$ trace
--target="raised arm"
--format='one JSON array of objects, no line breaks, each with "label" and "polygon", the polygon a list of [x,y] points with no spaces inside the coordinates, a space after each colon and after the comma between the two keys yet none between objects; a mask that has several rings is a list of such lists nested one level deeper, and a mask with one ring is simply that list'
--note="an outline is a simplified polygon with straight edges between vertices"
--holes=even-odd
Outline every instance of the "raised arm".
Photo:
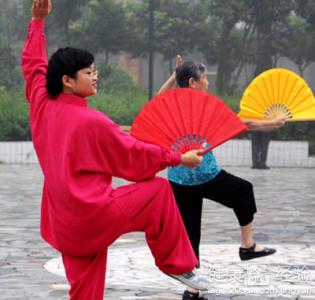
[{"label": "raised arm", "polygon": [[24,78],[26,82],[26,96],[30,104],[35,104],[41,100],[47,94],[46,89],[46,76],[47,64],[46,43],[44,29],[44,20],[49,14],[51,10],[51,0],[33,0],[32,11],[32,20],[29,25],[28,35],[22,51],[22,70]]},{"label": "raised arm", "polygon": [[269,120],[260,120],[242,119],[242,120],[247,126],[250,132],[255,130],[258,131],[269,131],[275,129],[280,128],[285,125],[286,119],[282,117],[279,118],[277,118]]},{"label": "raised arm", "polygon": [[[171,89],[175,86],[176,80],[176,73],[175,70],[166,82],[165,82],[159,90],[157,94],[159,94],[163,92]],[[176,58],[176,68],[180,66],[182,63],[182,57],[179,55],[177,55]]]}]

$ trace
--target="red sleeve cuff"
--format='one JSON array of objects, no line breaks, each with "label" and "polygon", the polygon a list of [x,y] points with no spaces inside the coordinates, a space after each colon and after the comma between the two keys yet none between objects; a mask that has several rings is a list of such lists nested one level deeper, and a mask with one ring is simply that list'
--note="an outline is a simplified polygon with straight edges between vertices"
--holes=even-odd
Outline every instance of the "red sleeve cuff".
[{"label": "red sleeve cuff", "polygon": [[172,166],[176,166],[180,164],[181,160],[181,154],[177,152],[171,151],[170,154],[170,165]]},{"label": "red sleeve cuff", "polygon": [[43,32],[44,28],[44,20],[34,19],[29,23],[29,28],[30,32],[32,30],[42,30]]}]

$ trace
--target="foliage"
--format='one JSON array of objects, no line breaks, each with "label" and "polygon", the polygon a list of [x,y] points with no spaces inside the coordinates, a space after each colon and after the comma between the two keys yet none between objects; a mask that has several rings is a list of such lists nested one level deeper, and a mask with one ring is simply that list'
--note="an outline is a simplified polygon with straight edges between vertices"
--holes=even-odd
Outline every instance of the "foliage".
[{"label": "foliage", "polygon": [[[301,73],[313,60],[315,33],[315,0],[237,0],[200,0],[196,1],[182,0],[155,0],[155,51],[163,56],[171,69],[176,54],[192,55],[196,49],[202,53],[208,64],[217,64],[217,72],[216,89],[218,93],[234,93],[240,76],[245,67],[249,65],[256,67],[256,74],[267,68],[275,65],[278,58],[284,55],[296,63]],[[148,49],[148,0],[66,0],[53,0],[53,12],[46,22],[46,29],[48,37],[48,53],[52,53],[57,47],[73,46],[85,48],[93,52],[97,57],[103,56],[106,64],[112,54],[126,51],[135,56],[145,56]],[[0,0],[0,47],[12,48],[16,63],[18,64],[21,47],[26,33],[27,24],[30,18],[31,0],[24,1],[16,0]]]},{"label": "foliage", "polygon": [[122,125],[131,125],[132,121],[139,111],[147,101],[147,94],[142,90],[138,88],[134,88],[128,91],[114,92],[109,93],[105,91],[101,91],[94,97],[90,99],[90,103],[91,107],[95,108],[105,113],[109,116],[116,122]]},{"label": "foliage", "polygon": [[7,0],[0,0],[0,45],[3,45],[7,47],[11,46],[12,42],[16,42],[17,37],[16,33],[17,33],[20,22],[19,21],[19,16],[18,12],[19,4],[17,0],[5,1]]},{"label": "foliage", "polygon": [[[211,22],[212,26],[207,28],[215,28],[216,34],[213,34],[213,30],[208,29],[208,41],[203,41],[203,47],[199,49],[204,55],[209,63],[217,62],[218,66],[217,71],[216,89],[218,93],[232,93],[234,90],[234,84],[232,81],[232,76],[238,65],[242,66],[246,57],[246,51],[248,47],[248,31],[247,27],[251,28],[251,19],[249,16],[252,8],[248,5],[248,1],[244,0],[237,1],[231,0],[212,0],[214,1],[205,2],[204,8],[211,17],[206,20],[207,23]],[[235,26],[241,22],[246,25],[241,28],[241,30]],[[213,55],[209,55],[207,52],[211,53]]]},{"label": "foliage", "polygon": [[314,50],[315,45],[314,38],[312,34],[311,29],[309,25],[306,20],[301,18],[294,15],[291,17],[290,22],[287,26],[286,30],[288,35],[287,42],[282,49],[281,54],[289,58],[295,63],[298,68],[300,75],[303,76],[304,71],[309,65],[315,61],[315,54]]},{"label": "foliage", "polygon": [[[236,94],[238,79],[244,70],[255,70],[256,75],[267,68],[275,66],[279,57],[285,56],[295,63],[302,75],[307,66],[315,61],[315,0],[200,0],[196,1],[182,0],[155,0],[155,52],[162,55],[171,69],[176,53],[189,56],[195,55],[197,49],[209,65],[217,64],[216,91],[220,94]],[[104,90],[91,103],[107,113],[117,121],[123,123],[130,123],[137,110],[146,102],[146,93],[135,87],[130,75],[115,65],[109,64],[109,57],[124,50],[137,57],[145,56],[148,50],[148,23],[149,17],[148,0],[53,0],[53,14],[46,20],[46,30],[48,38],[48,53],[54,52],[57,47],[74,46],[88,49],[96,55],[97,61],[103,61],[98,68],[100,72],[100,88]],[[16,137],[27,138],[27,107],[21,92],[9,92],[22,86],[19,62],[20,53],[27,29],[27,24],[30,18],[31,0],[0,0],[0,81],[1,139],[10,139]],[[311,133],[314,129],[312,123],[287,124],[283,129],[276,131],[277,138],[307,139],[313,141]],[[236,111],[239,97],[224,97]]]},{"label": "foliage", "polygon": [[4,89],[9,90],[15,88],[20,85],[22,80],[20,71],[17,68],[17,63],[13,53],[12,49],[11,49],[7,47],[1,47],[0,50],[0,89]]},{"label": "foliage", "polygon": [[[170,72],[172,67],[172,61],[179,52],[182,55],[192,53],[205,38],[207,30],[204,20],[207,20],[207,15],[203,8],[202,1],[178,0],[171,1],[163,0],[155,0],[154,23],[155,32],[154,47],[155,51],[162,55],[165,61],[169,63]],[[128,1],[127,17],[130,30],[131,42],[128,47],[129,51],[135,55],[145,55],[148,49],[148,26],[149,20],[148,11],[149,13],[148,1],[138,2]]]},{"label": "foliage", "polygon": [[1,91],[0,94],[0,141],[9,141],[30,140],[29,126],[28,107],[27,103],[24,96],[24,94],[21,90],[17,92],[11,92]]},{"label": "foliage", "polygon": [[[49,21],[48,26],[51,30],[59,33],[58,43],[60,47],[65,46],[70,46],[73,41],[77,39],[77,36],[71,34],[70,29],[71,24],[82,16],[83,10],[83,6],[85,2],[84,0],[66,0],[68,1],[60,0],[53,0],[53,8],[52,13],[48,21]],[[54,25],[58,23],[58,26]]]},{"label": "foliage", "polygon": [[190,53],[195,49],[201,39],[203,39],[205,31],[204,24],[204,20],[208,17],[204,11],[200,1],[180,0],[175,1],[161,0],[157,1],[157,5],[155,13],[155,23],[156,31],[155,38],[156,48],[159,53],[162,54],[166,61],[171,61],[179,52],[183,55]]},{"label": "foliage", "polygon": [[297,14],[298,15],[302,17],[310,24],[314,27],[315,23],[315,1],[313,0],[295,0],[295,4],[296,6],[295,10]]},{"label": "foliage", "polygon": [[108,91],[112,92],[127,91],[131,90],[134,86],[133,78],[131,76],[128,72],[117,64],[111,63],[112,64],[100,63],[98,66],[99,73],[99,77],[98,84],[99,88],[104,90],[108,92]]},{"label": "foliage", "polygon": [[276,29],[280,27],[276,25],[280,22],[282,26],[286,26],[290,13],[294,7],[293,4],[294,4],[292,0],[276,0],[272,1],[266,0],[257,1],[253,0],[253,12],[255,12],[254,21],[255,27],[257,28],[256,33],[256,38],[255,61],[254,59],[255,67],[254,76],[256,76],[262,72],[272,67],[273,67],[272,57],[277,54],[279,41],[282,35],[276,34]]},{"label": "foliage", "polygon": [[75,43],[78,47],[82,47],[89,50],[94,53],[104,53],[106,63],[108,63],[109,55],[114,54],[126,49],[129,40],[128,35],[128,28],[126,22],[126,14],[125,7],[119,2],[112,0],[94,0],[89,2],[85,10],[83,17],[72,24],[71,29],[72,34],[77,37]]},{"label": "foliage", "polygon": [[[23,89],[16,91],[0,91],[0,141],[22,141],[31,139],[29,129],[29,113],[28,104],[25,98]],[[91,107],[99,110],[105,113],[116,122],[123,125],[131,124],[133,119],[142,107],[147,101],[147,94],[141,89],[133,87],[130,90],[122,92],[116,92],[100,91],[97,96],[94,97],[89,100]]]},{"label": "foliage", "polygon": [[[29,125],[29,120],[28,105],[22,90],[14,92],[0,91],[0,141],[13,141],[30,140]],[[94,97],[89,100],[90,106],[103,112],[119,124],[124,125],[130,125],[137,114],[147,101],[147,94],[142,90],[138,88],[133,88],[128,91],[120,92],[113,92],[101,91]],[[315,122],[298,122],[296,123],[288,123],[281,129],[273,131],[274,139],[279,140],[298,140],[309,141],[310,145],[310,153],[315,155],[315,138],[313,134],[315,130]],[[239,104],[239,94],[232,96],[225,96],[220,98],[236,112],[238,112]],[[246,134],[239,137],[248,138]]]},{"label": "foliage", "polygon": [[125,18],[126,16],[126,25],[128,28],[128,39],[126,43],[129,52],[136,57],[143,56],[147,54],[148,48],[148,35],[149,13],[149,1],[131,1],[127,0],[129,1],[125,1],[126,13]]}]

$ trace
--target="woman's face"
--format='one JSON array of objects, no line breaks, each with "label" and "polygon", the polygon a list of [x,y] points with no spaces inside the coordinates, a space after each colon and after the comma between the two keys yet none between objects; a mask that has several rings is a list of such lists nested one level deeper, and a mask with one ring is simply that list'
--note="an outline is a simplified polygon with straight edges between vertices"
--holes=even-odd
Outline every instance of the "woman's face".
[{"label": "woman's face", "polygon": [[67,92],[81,97],[85,97],[92,96],[97,94],[97,81],[98,77],[97,72],[95,69],[94,64],[90,66],[82,69],[77,72],[75,78],[69,78],[69,76],[66,80],[66,91],[64,88],[64,92],[69,91]]},{"label": "woman's face", "polygon": [[201,78],[197,81],[192,78],[190,79],[189,84],[190,88],[201,90],[207,90],[208,88],[209,83],[207,78],[206,71],[205,69],[205,71],[201,73],[200,77]]}]

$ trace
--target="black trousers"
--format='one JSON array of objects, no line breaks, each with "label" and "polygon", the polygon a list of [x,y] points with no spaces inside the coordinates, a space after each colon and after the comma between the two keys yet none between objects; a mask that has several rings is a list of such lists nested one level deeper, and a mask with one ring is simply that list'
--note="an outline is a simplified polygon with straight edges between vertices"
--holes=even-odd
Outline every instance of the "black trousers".
[{"label": "black trousers", "polygon": [[177,204],[187,231],[189,238],[196,255],[199,260],[199,249],[201,233],[202,206],[203,198],[209,199],[233,209],[240,225],[240,226],[244,226],[252,222],[254,215],[257,212],[252,183],[221,170],[221,172],[212,180],[204,184],[194,186],[180,185],[170,181],[176,200]]},{"label": "black trousers", "polygon": [[271,132],[256,131],[252,131],[251,133],[252,149],[252,163],[253,167],[264,167],[266,166],[268,151],[269,145],[271,138]]}]

